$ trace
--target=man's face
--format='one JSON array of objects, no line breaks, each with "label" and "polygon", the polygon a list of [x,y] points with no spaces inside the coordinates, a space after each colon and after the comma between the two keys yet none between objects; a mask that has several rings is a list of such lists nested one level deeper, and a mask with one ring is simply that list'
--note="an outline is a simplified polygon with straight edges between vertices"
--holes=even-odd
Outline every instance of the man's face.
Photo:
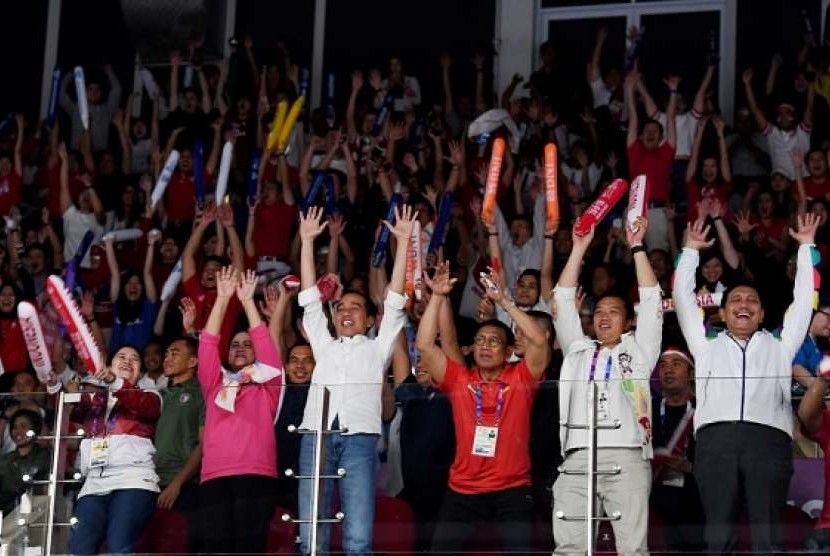
[{"label": "man's face", "polygon": [[737,337],[745,339],[758,330],[764,317],[764,312],[758,292],[752,287],[740,286],[729,290],[725,306],[720,309],[720,317],[726,324],[728,330]]},{"label": "man's face", "polygon": [[28,373],[21,372],[15,375],[11,388],[11,392],[17,401],[29,400],[32,399],[33,394],[38,391],[38,380]]},{"label": "man's face", "polygon": [[211,261],[206,262],[202,270],[201,283],[205,288],[212,289],[216,287],[216,275],[219,271],[221,267],[217,261],[209,260]]},{"label": "man's face", "polygon": [[817,311],[812,320],[809,331],[812,336],[826,338],[830,338],[830,307],[824,306]]},{"label": "man's face", "polygon": [[173,238],[167,237],[169,238],[165,238],[161,244],[159,252],[163,261],[164,262],[169,264],[175,262],[179,252],[177,244]]},{"label": "man's face", "polygon": [[184,374],[190,369],[195,368],[197,364],[197,360],[194,354],[190,353],[187,342],[181,340],[177,340],[170,344],[166,351],[163,363],[163,369],[164,375],[170,378]]},{"label": "man's face", "polygon": [[336,304],[334,308],[334,326],[338,337],[351,337],[366,333],[369,328],[374,324],[375,318],[368,316],[366,308],[366,300],[360,295],[353,293],[349,293],[342,296]]},{"label": "man's face", "polygon": [[87,86],[87,98],[88,104],[93,105],[100,104],[102,99],[101,88],[98,83],[90,82]]},{"label": "man's face", "polygon": [[184,111],[192,113],[196,111],[198,104],[198,97],[194,91],[188,91],[184,96],[184,102],[182,107]]},{"label": "man's face", "polygon": [[189,150],[183,150],[180,154],[178,165],[180,171],[186,174],[192,171],[193,165],[192,152]]},{"label": "man's face", "polygon": [[538,303],[540,295],[540,286],[539,281],[535,276],[529,275],[525,275],[519,278],[514,291],[516,304],[522,307],[533,307]]},{"label": "man's face", "polygon": [[390,74],[397,77],[402,75],[402,65],[400,59],[396,58],[390,58],[389,68]]},{"label": "man's face", "polygon": [[809,173],[811,177],[822,177],[826,175],[827,171],[827,158],[822,152],[814,151],[808,156],[807,163]]},{"label": "man's face", "polygon": [[112,153],[107,152],[103,154],[99,162],[98,168],[100,174],[106,176],[110,176],[114,174],[115,170],[115,159]]},{"label": "man's face", "polygon": [[522,219],[516,219],[511,223],[510,232],[514,244],[519,247],[525,244],[532,236],[532,229],[529,223]]},{"label": "man's face", "polygon": [[494,326],[484,326],[478,330],[474,340],[474,359],[477,366],[482,369],[493,369],[501,367],[506,360],[509,348],[504,330]]},{"label": "man's face", "polygon": [[791,107],[785,106],[780,106],[777,111],[777,123],[780,128],[787,131],[794,129],[796,125],[796,118],[795,111]]},{"label": "man's face", "polygon": [[660,126],[655,122],[649,122],[644,127],[641,136],[641,140],[644,146],[648,149],[657,149],[659,146],[662,139],[662,132]]},{"label": "man's face", "polygon": [[661,385],[663,392],[669,394],[687,391],[691,387],[692,371],[688,362],[680,356],[673,354],[668,354],[661,357],[658,364],[658,368]]},{"label": "man's face", "polygon": [[160,345],[154,342],[149,344],[144,348],[143,355],[144,368],[148,372],[153,373],[161,369],[163,364],[162,354],[162,350]]},{"label": "man's face", "polygon": [[618,342],[621,336],[626,330],[629,324],[629,320],[625,304],[622,299],[615,297],[604,297],[599,302],[594,310],[593,319],[593,325],[598,340],[604,344]]},{"label": "man's face", "polygon": [[44,253],[42,250],[33,248],[29,250],[28,259],[30,272],[35,275],[43,273],[46,269],[46,258]]},{"label": "man's face", "polygon": [[291,383],[296,384],[305,384],[310,382],[315,366],[315,360],[310,346],[296,346],[290,351],[286,371]]}]

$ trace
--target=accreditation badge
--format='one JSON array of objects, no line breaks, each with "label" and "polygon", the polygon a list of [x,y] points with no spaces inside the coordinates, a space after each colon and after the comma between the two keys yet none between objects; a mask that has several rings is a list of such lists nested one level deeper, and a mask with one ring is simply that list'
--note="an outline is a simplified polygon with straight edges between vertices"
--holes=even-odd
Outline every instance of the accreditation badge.
[{"label": "accreditation badge", "polygon": [[91,439],[90,460],[89,468],[96,468],[105,467],[108,463],[110,445],[110,441],[108,437],[101,438],[95,438]]},{"label": "accreditation badge", "polygon": [[495,457],[496,447],[498,435],[498,428],[478,425],[475,429],[472,451],[472,455],[492,458]]}]

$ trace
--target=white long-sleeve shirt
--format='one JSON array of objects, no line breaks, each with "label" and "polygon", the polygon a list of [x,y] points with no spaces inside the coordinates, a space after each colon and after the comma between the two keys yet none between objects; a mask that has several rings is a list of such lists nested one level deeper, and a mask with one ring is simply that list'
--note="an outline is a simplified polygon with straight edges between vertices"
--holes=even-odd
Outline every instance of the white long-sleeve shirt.
[{"label": "white long-sleeve shirt", "polygon": [[695,431],[714,423],[744,421],[776,428],[792,436],[791,382],[792,378],[791,363],[809,328],[814,300],[812,245],[801,245],[798,252],[793,302],[785,315],[780,340],[764,329],[757,331],[745,342],[736,339],[728,331],[720,333],[712,340],[707,339],[702,315],[695,301],[695,271],[699,261],[699,253],[696,249],[684,248],[676,269],[673,296],[677,317],[689,349],[695,360],[697,406],[694,418]]},{"label": "white long-sleeve shirt", "polygon": [[540,269],[542,260],[546,222],[546,210],[544,194],[538,194],[533,209],[533,236],[521,246],[514,245],[510,233],[510,229],[500,209],[496,206],[494,214],[503,259],[502,263],[506,280],[509,285],[515,284],[520,273],[527,269]]},{"label": "white long-sleeve shirt", "polygon": [[[626,393],[626,384],[639,394],[640,411],[649,417],[651,404],[649,389],[650,375],[659,358],[662,335],[663,315],[661,309],[662,294],[659,286],[639,287],[640,306],[636,330],[622,335],[621,342],[610,349],[602,347],[597,357],[594,379],[600,391],[604,390],[608,397],[607,421],[621,420],[620,429],[603,429],[598,431],[598,448],[641,448],[644,441],[635,408]],[[554,290],[554,327],[564,354],[559,390],[560,439],[563,455],[573,449],[586,448],[588,444],[587,430],[569,429],[563,424],[584,425],[588,420],[586,403],[592,364],[598,343],[584,335],[580,318],[576,305],[576,288],[557,286]],[[650,438],[643,453],[650,457]],[[607,382],[605,376],[610,357],[610,374]]]},{"label": "white long-sleeve shirt", "polygon": [[316,387],[326,386],[330,391],[327,429],[330,429],[335,417],[339,419],[339,425],[348,429],[348,434],[381,434],[382,388],[386,370],[390,363],[395,341],[406,320],[404,309],[406,297],[390,290],[384,303],[384,312],[376,339],[370,339],[364,335],[336,338],[329,333],[327,319],[323,311],[319,290],[314,286],[299,293],[298,302],[304,309],[303,326],[312,349],[316,363],[301,428],[316,430],[320,419],[321,409],[314,391]]}]

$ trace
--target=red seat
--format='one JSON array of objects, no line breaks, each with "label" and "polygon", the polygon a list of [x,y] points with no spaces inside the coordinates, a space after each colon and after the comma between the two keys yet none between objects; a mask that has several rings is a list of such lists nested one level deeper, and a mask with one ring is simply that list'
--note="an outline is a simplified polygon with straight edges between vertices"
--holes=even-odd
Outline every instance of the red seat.
[{"label": "red seat", "polygon": [[[392,497],[378,496],[375,500],[375,510],[373,540],[373,553],[378,554],[387,553],[391,554],[410,553],[413,551],[415,534],[414,515],[410,507],[404,500]],[[330,547],[332,552],[342,551],[342,525],[333,525],[331,530]]]},{"label": "red seat", "polygon": [[298,532],[298,528],[294,523],[282,521],[282,514],[290,513],[286,508],[277,507],[269,525],[268,535],[266,547],[266,552],[274,554],[293,554],[295,551],[295,542]]},{"label": "red seat", "polygon": [[142,532],[134,547],[135,553],[168,554],[184,554],[188,552],[188,521],[186,517],[178,512],[170,510],[156,509],[150,520]]}]

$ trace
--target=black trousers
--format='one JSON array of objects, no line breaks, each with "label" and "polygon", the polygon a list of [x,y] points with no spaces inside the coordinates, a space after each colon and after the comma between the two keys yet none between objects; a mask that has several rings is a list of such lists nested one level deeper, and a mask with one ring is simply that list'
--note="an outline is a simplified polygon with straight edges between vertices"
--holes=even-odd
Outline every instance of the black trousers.
[{"label": "black trousers", "polygon": [[398,496],[409,504],[413,512],[416,524],[415,533],[415,552],[424,552],[429,550],[432,540],[436,523],[447,489],[444,484],[425,485],[421,484],[412,487],[407,486]]},{"label": "black trousers", "polygon": [[456,554],[462,553],[466,543],[475,532],[482,525],[496,528],[501,538],[503,553],[530,553],[533,548],[533,526],[532,522],[533,502],[531,488],[526,486],[479,494],[461,494],[448,488],[439,516],[433,539],[432,551]]},{"label": "black trousers", "polygon": [[275,510],[274,478],[257,475],[240,475],[213,479],[202,483],[200,490],[202,505],[201,516],[202,547],[211,553],[261,553],[265,551],[269,525]]},{"label": "black trousers", "polygon": [[729,422],[708,425],[698,431],[695,464],[695,475],[700,492],[706,520],[705,537],[709,553],[723,554],[732,553],[736,550],[738,521],[741,510],[745,509],[749,525],[753,553],[784,552],[784,514],[790,478],[793,472],[791,438],[780,430],[767,426],[744,422]]}]

